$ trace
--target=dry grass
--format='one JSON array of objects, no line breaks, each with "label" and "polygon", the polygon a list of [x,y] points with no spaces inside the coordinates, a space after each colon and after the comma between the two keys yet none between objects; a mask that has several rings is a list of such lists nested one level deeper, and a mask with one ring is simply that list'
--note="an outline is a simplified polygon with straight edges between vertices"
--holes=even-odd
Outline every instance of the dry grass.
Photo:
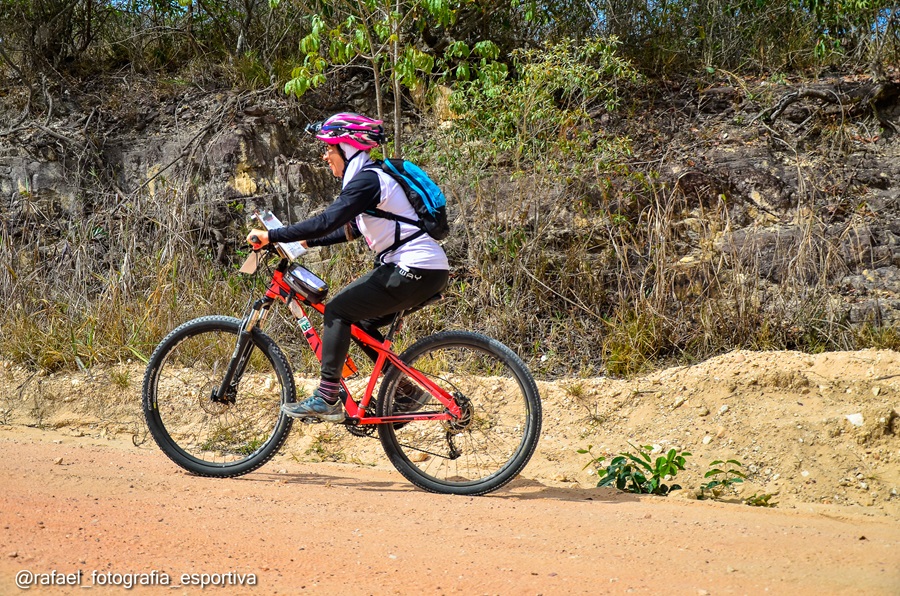
[{"label": "dry grass", "polygon": [[[651,187],[649,197],[637,198],[628,215],[616,214],[604,200],[575,214],[564,200],[547,200],[548,180],[522,179],[511,189],[496,188],[491,180],[480,183],[466,202],[464,192],[455,193],[454,202],[459,208],[458,235],[446,245],[456,266],[448,300],[420,314],[406,326],[407,335],[420,335],[441,327],[472,328],[498,338],[529,359],[535,371],[547,375],[634,374],[667,359],[696,361],[733,348],[822,350],[848,349],[864,344],[896,345],[896,330],[853,331],[832,311],[824,282],[809,284],[810,279],[826,280],[837,257],[815,221],[806,226],[801,246],[780,284],[769,283],[761,273],[758,248],[749,243],[730,253],[702,249],[715,243],[714,231],[728,228],[726,212],[708,213],[699,234],[688,241],[678,216],[687,206],[679,193]],[[83,368],[98,363],[147,358],[158,340],[180,322],[209,313],[240,314],[252,292],[251,285],[196,247],[197,232],[154,224],[153,214],[134,212],[128,225],[108,232],[101,249],[89,235],[72,234],[61,252],[58,239],[48,232],[30,238],[4,239],[0,260],[20,266],[5,268],[1,298],[12,307],[2,321],[0,348],[5,357],[38,369]],[[367,265],[367,257],[353,247],[321,252],[322,262],[311,264],[338,288]],[[286,324],[273,317],[273,335],[286,339],[294,334]],[[233,233],[238,236],[241,218],[235,218]],[[139,246],[133,228],[143,228]],[[66,274],[48,277],[48,270]]]}]

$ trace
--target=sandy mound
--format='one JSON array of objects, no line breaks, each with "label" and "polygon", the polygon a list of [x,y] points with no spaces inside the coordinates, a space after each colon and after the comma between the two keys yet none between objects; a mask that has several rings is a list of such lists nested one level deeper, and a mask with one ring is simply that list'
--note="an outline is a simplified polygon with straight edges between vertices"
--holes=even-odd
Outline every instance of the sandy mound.
[{"label": "sandy mound", "polygon": [[[752,495],[778,494],[771,499],[781,507],[853,508],[856,513],[900,516],[900,352],[872,350],[811,355],[794,352],[733,352],[693,366],[669,368],[630,380],[597,378],[538,383],[544,403],[544,425],[540,447],[522,476],[548,486],[596,486],[597,474],[588,464],[590,458],[576,451],[592,445],[593,454],[611,456],[634,445],[650,445],[662,452],[672,448],[691,452],[686,469],[674,480],[685,488],[672,494],[677,498],[695,498],[711,460],[735,459],[741,462],[748,481],[722,498],[738,502]],[[140,386],[144,368],[138,364],[96,368],[72,374],[36,375],[6,363],[0,370],[0,423],[44,426],[100,437],[132,434],[139,449],[157,449],[146,433],[140,413]],[[352,437],[340,427],[326,425],[297,425],[283,456],[302,461],[333,460],[389,468],[376,440]],[[278,458],[267,466],[278,466]]]}]

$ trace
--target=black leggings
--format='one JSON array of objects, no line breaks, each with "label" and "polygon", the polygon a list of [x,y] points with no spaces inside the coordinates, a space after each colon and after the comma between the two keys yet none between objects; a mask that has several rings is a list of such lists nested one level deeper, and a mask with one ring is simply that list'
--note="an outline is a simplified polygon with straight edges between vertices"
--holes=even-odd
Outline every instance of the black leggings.
[{"label": "black leggings", "polygon": [[350,326],[355,323],[380,340],[377,328],[388,324],[395,313],[417,306],[443,290],[446,286],[449,278],[449,272],[445,270],[432,270],[413,268],[405,269],[392,264],[385,264],[378,267],[349,284],[334,296],[325,306],[321,370],[321,379],[334,380],[340,379],[351,340]]}]

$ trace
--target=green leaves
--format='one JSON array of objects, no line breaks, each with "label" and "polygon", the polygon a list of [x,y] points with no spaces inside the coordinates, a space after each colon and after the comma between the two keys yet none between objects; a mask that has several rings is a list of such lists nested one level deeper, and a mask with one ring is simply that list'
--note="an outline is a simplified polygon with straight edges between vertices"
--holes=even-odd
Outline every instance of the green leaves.
[{"label": "green leaves", "polygon": [[305,54],[315,53],[319,51],[321,40],[320,36],[316,33],[311,33],[300,40],[299,49]]},{"label": "green leaves", "polygon": [[[700,499],[707,498],[707,491],[712,498],[717,498],[721,496],[723,491],[736,484],[742,483],[747,476],[741,470],[737,469],[742,467],[742,463],[734,459],[730,459],[726,461],[716,460],[709,464],[709,470],[704,474],[704,478],[715,478],[701,487]],[[726,470],[729,466],[734,466]]]},{"label": "green leaves", "polygon": [[456,11],[451,9],[449,3],[444,0],[423,0],[422,5],[433,19],[441,26],[446,26],[452,24],[456,19]]},{"label": "green leaves", "polygon": [[451,107],[460,117],[454,120],[451,132],[459,144],[482,143],[486,131],[490,131],[490,156],[505,160],[512,157],[521,170],[533,165],[550,169],[560,162],[581,164],[595,176],[608,160],[605,156],[625,151],[621,142],[600,142],[594,133],[596,113],[600,110],[614,111],[619,105],[619,90],[624,82],[638,80],[638,74],[627,61],[617,56],[618,42],[614,39],[590,39],[582,41],[566,40],[537,49],[516,51],[511,56],[516,77],[510,77],[506,65],[494,58],[500,57],[497,45],[490,41],[482,41],[469,48],[461,43],[449,45],[444,58],[448,63],[457,60],[453,75],[464,84],[457,85],[451,98]]},{"label": "green leaves", "polygon": [[[614,485],[617,489],[633,493],[667,495],[670,491],[681,489],[680,485],[674,484],[670,486],[664,483],[672,478],[685,467],[687,457],[691,456],[690,452],[678,452],[675,448],[671,449],[664,455],[652,460],[653,447],[648,445],[637,447],[629,443],[632,448],[638,451],[634,453],[624,452],[613,458],[605,469],[599,468],[599,464],[606,458],[602,456],[596,457],[587,464],[598,466],[599,487]],[[591,446],[586,450],[579,450],[578,453],[590,453]]]},{"label": "green leaves", "polygon": [[285,85],[284,89],[285,93],[299,98],[308,90],[324,83],[326,79],[323,73],[326,66],[326,62],[316,54],[308,54],[302,66],[294,68],[291,73],[291,78]]},{"label": "green leaves", "polygon": [[489,40],[484,40],[475,44],[475,46],[471,49],[473,54],[482,58],[490,60],[496,60],[499,56],[499,47],[493,42]]},{"label": "green leaves", "polygon": [[419,83],[421,79],[418,73],[429,74],[434,67],[435,61],[433,57],[412,47],[408,47],[394,66],[395,70],[395,76],[397,76],[401,84],[408,88],[413,88]]},{"label": "green leaves", "polygon": [[441,63],[446,79],[454,79],[460,82],[468,82],[475,76],[481,82],[496,84],[507,77],[507,68],[505,64],[499,61],[500,55],[500,49],[493,41],[484,40],[477,43],[471,48],[465,43],[461,41],[452,42],[445,51]]},{"label": "green leaves", "polygon": [[461,58],[463,59],[468,58],[471,52],[467,44],[461,41],[458,41],[451,43],[445,51],[445,57],[449,59],[457,59]]},{"label": "green leaves", "polygon": [[[397,81],[401,86],[412,89],[423,83],[435,68],[436,58],[416,45],[416,39],[411,37],[408,42],[401,37],[403,23],[407,17],[422,9],[440,24],[451,23],[456,15],[446,0],[419,0],[408,7],[408,12],[401,14],[395,13],[393,3],[375,0],[367,0],[344,7],[350,12],[335,14],[329,20],[325,14],[316,14],[310,17],[310,32],[299,41],[299,49],[306,57],[303,67],[292,72],[292,78],[285,86],[285,92],[299,97],[309,89],[324,82],[324,76],[329,68],[356,62],[361,59],[369,62],[375,72]],[[467,57],[470,52],[465,43],[459,42],[450,45],[448,52],[455,57]],[[482,42],[477,44],[479,55],[497,55],[496,44]],[[394,47],[397,41],[403,41],[399,48]],[[376,79],[376,85],[380,86],[381,81]]]}]

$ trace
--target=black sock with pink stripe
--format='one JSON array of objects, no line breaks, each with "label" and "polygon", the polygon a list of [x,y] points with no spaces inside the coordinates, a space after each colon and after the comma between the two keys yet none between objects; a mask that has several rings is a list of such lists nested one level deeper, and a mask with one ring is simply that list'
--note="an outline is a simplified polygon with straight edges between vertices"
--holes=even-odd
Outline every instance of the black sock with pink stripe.
[{"label": "black sock with pink stripe", "polygon": [[317,392],[328,404],[334,404],[338,402],[339,398],[339,392],[341,387],[339,381],[335,380],[331,380],[321,379]]}]

